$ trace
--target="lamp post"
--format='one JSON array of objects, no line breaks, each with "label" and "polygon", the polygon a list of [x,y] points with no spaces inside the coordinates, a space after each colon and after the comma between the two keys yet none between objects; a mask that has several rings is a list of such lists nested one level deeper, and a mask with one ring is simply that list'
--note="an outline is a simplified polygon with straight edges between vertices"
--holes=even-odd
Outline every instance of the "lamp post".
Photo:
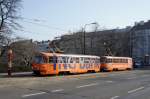
[{"label": "lamp post", "polygon": [[93,46],[94,40],[96,37],[95,38],[96,34],[97,30],[98,30],[99,24],[97,23],[95,23],[95,27],[93,33],[92,35],[91,33],[90,39],[91,37],[90,41],[91,39],[90,44],[91,42],[90,47],[90,54],[92,55],[96,55],[95,50],[93,50]]},{"label": "lamp post", "polygon": [[83,49],[83,54],[87,54],[86,53],[85,49],[86,50],[85,40],[86,36],[85,38],[86,28],[86,26],[93,24],[98,24],[95,22],[93,23],[85,24],[83,30],[84,30],[83,35],[83,46],[84,44]]}]

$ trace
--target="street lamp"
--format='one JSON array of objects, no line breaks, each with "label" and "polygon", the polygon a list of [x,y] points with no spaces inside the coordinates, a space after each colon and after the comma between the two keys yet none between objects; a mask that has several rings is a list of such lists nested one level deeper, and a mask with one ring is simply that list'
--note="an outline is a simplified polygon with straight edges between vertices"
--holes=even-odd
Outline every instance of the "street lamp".
[{"label": "street lamp", "polygon": [[85,52],[86,47],[85,42],[85,36],[86,30],[86,26],[93,24],[96,24],[94,25],[99,24],[95,22],[93,23],[85,24],[83,30],[84,30],[83,34],[84,33],[83,35],[84,39],[83,45],[84,44],[83,50],[83,54],[87,54]]}]

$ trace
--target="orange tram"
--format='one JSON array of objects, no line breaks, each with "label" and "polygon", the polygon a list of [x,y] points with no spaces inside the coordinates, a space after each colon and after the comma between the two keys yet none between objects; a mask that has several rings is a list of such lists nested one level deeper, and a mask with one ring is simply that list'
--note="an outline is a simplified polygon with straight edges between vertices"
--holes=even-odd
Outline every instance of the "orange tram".
[{"label": "orange tram", "polygon": [[58,74],[71,73],[76,74],[74,73],[79,73],[94,72],[98,72],[100,69],[100,57],[96,56],[86,55],[77,55],[67,54],[51,53],[40,52],[38,55],[36,55],[34,60],[32,64],[32,68],[34,73],[37,74],[43,75],[54,74]]},{"label": "orange tram", "polygon": [[101,64],[101,71],[110,71],[125,70],[129,70],[133,69],[133,65],[132,58],[126,57],[119,57],[107,56],[103,56],[103,58],[102,56],[100,60]]},{"label": "orange tram", "polygon": [[36,54],[33,62],[32,63],[32,69],[34,73],[39,75],[60,74],[70,74],[68,73],[75,74],[79,73],[94,72],[99,72],[100,70],[104,71],[105,69],[106,71],[119,70],[132,69],[132,59],[127,57],[118,57],[104,56],[100,58],[99,56],[85,55],[77,55],[69,54],[51,53],[41,52],[37,54]]}]

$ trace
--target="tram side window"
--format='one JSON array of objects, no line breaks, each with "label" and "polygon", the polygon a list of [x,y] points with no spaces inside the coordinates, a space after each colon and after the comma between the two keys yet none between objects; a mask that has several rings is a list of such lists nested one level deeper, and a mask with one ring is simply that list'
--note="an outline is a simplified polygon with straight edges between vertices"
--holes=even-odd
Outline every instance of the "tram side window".
[{"label": "tram side window", "polygon": [[119,59],[116,59],[116,63],[119,63]]},{"label": "tram side window", "polygon": [[79,60],[80,63],[84,63],[84,58],[82,57],[80,57]]},{"label": "tram side window", "polygon": [[73,63],[73,57],[70,58],[70,63]]},{"label": "tram side window", "polygon": [[93,58],[92,61],[92,63],[95,63],[95,58]]},{"label": "tram side window", "polygon": [[35,56],[35,57],[34,59],[35,63],[41,64],[39,63],[43,63],[43,57],[41,56]]},{"label": "tram side window", "polygon": [[84,58],[84,63],[89,63],[89,58]]},{"label": "tram side window", "polygon": [[90,58],[86,58],[86,63],[90,63]]},{"label": "tram side window", "polygon": [[127,63],[127,60],[125,59],[123,59],[123,63]]},{"label": "tram side window", "polygon": [[95,57],[95,65],[97,63],[97,59]]},{"label": "tram side window", "polygon": [[96,63],[99,63],[100,62],[98,58],[96,58]]},{"label": "tram side window", "polygon": [[84,58],[84,63],[87,63],[87,58]]},{"label": "tram side window", "polygon": [[127,59],[127,63],[129,63],[129,59]]},{"label": "tram side window", "polygon": [[112,63],[112,59],[110,59],[110,63]]},{"label": "tram side window", "polygon": [[87,58],[87,63],[90,63],[90,58]]},{"label": "tram side window", "polygon": [[71,57],[70,62],[71,63],[79,63],[79,58]]},{"label": "tram side window", "polygon": [[48,57],[43,57],[43,59],[44,63],[48,63],[49,62]]},{"label": "tram side window", "polygon": [[124,59],[122,59],[122,63],[124,63]]},{"label": "tram side window", "polygon": [[61,58],[59,56],[57,59],[58,63],[62,63]]},{"label": "tram side window", "polygon": [[66,57],[62,57],[63,63],[66,63]]},{"label": "tram side window", "polygon": [[120,63],[120,59],[116,59],[116,62],[119,63]]},{"label": "tram side window", "polygon": [[128,60],[126,59],[122,59],[122,63],[128,63]]},{"label": "tram side window", "polygon": [[123,64],[125,62],[123,58],[122,61]]},{"label": "tram side window", "polygon": [[120,63],[122,63],[122,59],[120,59]]},{"label": "tram side window", "polygon": [[119,63],[119,59],[113,59],[113,63]]},{"label": "tram side window", "polygon": [[79,63],[79,58],[76,58],[76,63]]},{"label": "tram side window", "polygon": [[112,63],[112,59],[107,59],[107,63]]},{"label": "tram side window", "polygon": [[65,57],[66,63],[70,63],[69,62],[70,57]]},{"label": "tram side window", "polygon": [[53,56],[53,63],[57,63],[57,57],[55,56]]},{"label": "tram side window", "polygon": [[126,63],[128,63],[128,60],[126,58]]},{"label": "tram side window", "polygon": [[90,58],[90,62],[92,65],[93,61],[93,58]]},{"label": "tram side window", "polygon": [[116,63],[116,59],[113,59],[113,63]]},{"label": "tram side window", "polygon": [[122,63],[125,63],[125,59],[122,59]]},{"label": "tram side window", "polygon": [[53,63],[53,57],[49,57],[49,63]]},{"label": "tram side window", "polygon": [[91,58],[88,58],[88,62],[91,63]]},{"label": "tram side window", "polygon": [[49,57],[49,63],[57,63],[57,57],[55,56],[51,57]]},{"label": "tram side window", "polygon": [[124,59],[124,63],[126,63],[126,59]]},{"label": "tram side window", "polygon": [[101,64],[102,63],[106,63],[106,59],[107,58],[103,57],[101,58],[100,59]]},{"label": "tram side window", "polygon": [[64,63],[64,61],[63,57],[58,57],[59,63]]}]

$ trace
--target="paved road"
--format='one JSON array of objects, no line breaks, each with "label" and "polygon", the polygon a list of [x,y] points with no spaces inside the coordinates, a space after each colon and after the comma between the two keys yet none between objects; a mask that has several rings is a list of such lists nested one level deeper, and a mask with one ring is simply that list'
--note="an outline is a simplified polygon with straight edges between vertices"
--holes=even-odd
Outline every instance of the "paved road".
[{"label": "paved road", "polygon": [[14,76],[13,78],[1,77],[0,80],[0,99],[52,99],[150,99],[150,70],[132,70],[134,71],[130,71],[110,72],[100,73],[88,74],[76,75],[62,76],[44,77],[24,76],[25,77],[19,76]]}]

